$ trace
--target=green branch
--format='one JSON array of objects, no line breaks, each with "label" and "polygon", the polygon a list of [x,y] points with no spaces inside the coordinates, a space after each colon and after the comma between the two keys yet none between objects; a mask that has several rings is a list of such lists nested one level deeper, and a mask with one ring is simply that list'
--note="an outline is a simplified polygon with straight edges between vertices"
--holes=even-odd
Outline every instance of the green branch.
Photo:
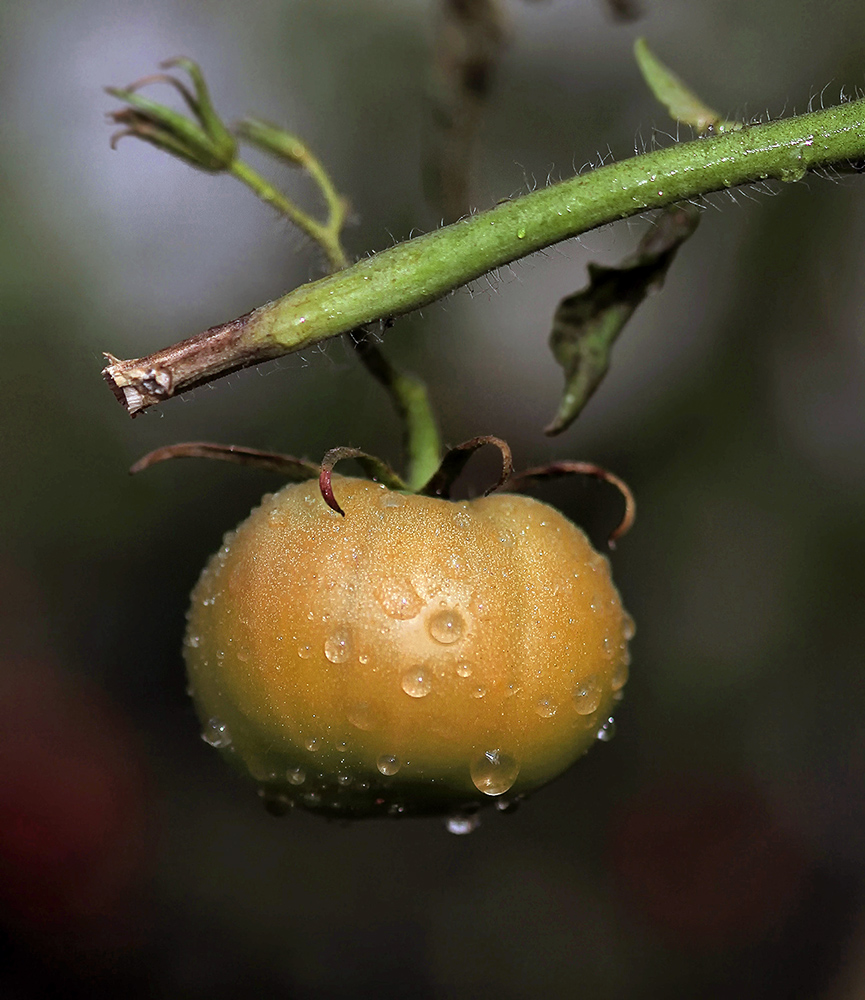
[{"label": "green branch", "polygon": [[300,349],[367,324],[417,309],[494,269],[556,243],[620,219],[717,191],[770,178],[791,182],[801,180],[808,170],[865,159],[865,99],[822,110],[679,144],[593,170],[401,244],[319,280],[307,284],[237,320],[141,359],[120,361],[110,356],[104,374],[115,393],[131,414],[225,373]]}]

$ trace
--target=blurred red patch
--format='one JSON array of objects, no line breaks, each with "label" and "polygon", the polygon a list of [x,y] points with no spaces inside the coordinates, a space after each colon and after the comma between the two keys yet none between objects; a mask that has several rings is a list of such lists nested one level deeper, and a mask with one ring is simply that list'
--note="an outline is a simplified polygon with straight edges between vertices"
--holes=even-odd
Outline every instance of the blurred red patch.
[{"label": "blurred red patch", "polygon": [[0,702],[4,719],[0,728],[0,920],[13,932],[36,933],[62,948],[65,937],[99,936],[125,922],[147,861],[146,785],[137,749],[121,717],[101,693],[81,678],[64,675],[41,660],[4,662],[0,668]]},{"label": "blurred red patch", "polygon": [[613,821],[611,863],[631,904],[659,931],[681,945],[711,948],[753,944],[783,924],[805,892],[809,866],[804,854],[774,818],[763,797],[748,785],[723,786],[684,781],[646,790],[630,801]]}]

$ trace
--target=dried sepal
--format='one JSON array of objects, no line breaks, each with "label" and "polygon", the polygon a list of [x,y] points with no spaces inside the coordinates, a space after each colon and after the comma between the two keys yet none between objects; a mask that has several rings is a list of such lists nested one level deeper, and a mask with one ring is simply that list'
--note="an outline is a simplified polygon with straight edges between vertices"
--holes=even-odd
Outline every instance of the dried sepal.
[{"label": "dried sepal", "polygon": [[340,461],[350,458],[356,460],[370,479],[382,483],[390,489],[397,490],[407,490],[407,486],[399,475],[384,461],[361,450],[349,447],[337,447],[328,451],[323,458],[319,475],[319,483],[322,496],[329,507],[341,516],[345,516],[345,511],[341,508],[334,495],[332,485],[332,475],[334,466]]},{"label": "dried sepal", "polygon": [[320,467],[306,460],[283,454],[270,452],[234,445],[227,445],[205,442],[185,442],[160,448],[150,452],[133,464],[129,471],[132,475],[164,461],[179,458],[200,458],[223,461],[277,472],[294,482],[299,482],[317,478],[320,472]]},{"label": "dried sepal", "polygon": [[485,435],[473,438],[448,450],[441,462],[437,471],[418,493],[428,496],[449,498],[452,487],[461,474],[467,463],[475,452],[486,445],[493,445],[500,450],[502,458],[502,470],[498,482],[486,491],[488,495],[506,483],[514,470],[510,447],[504,440],[493,436]]},{"label": "dried sepal", "polygon": [[624,499],[625,509],[620,522],[607,539],[609,547],[614,549],[616,540],[629,531],[634,522],[636,514],[636,504],[632,491],[622,479],[603,467],[589,462],[568,460],[564,460],[528,469],[512,477],[506,485],[510,492],[521,492],[536,482],[573,475],[588,476],[600,479],[616,487]]}]

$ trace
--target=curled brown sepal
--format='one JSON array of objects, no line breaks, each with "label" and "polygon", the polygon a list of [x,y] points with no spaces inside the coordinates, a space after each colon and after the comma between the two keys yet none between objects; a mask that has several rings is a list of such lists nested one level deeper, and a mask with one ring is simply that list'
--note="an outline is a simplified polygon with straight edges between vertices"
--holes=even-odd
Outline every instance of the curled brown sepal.
[{"label": "curled brown sepal", "polygon": [[134,474],[166,460],[178,458],[201,458],[218,460],[275,471],[283,475],[293,483],[318,478],[320,471],[319,465],[292,456],[233,445],[225,445],[206,442],[186,442],[157,449],[145,455],[130,468],[130,473]]},{"label": "curled brown sepal", "polygon": [[382,483],[392,490],[407,490],[407,486],[400,476],[382,460],[357,449],[349,447],[338,447],[330,450],[324,456],[318,476],[322,497],[332,510],[344,517],[345,513],[334,496],[332,485],[332,475],[334,467],[341,460],[351,458],[356,460],[370,479]]},{"label": "curled brown sepal", "polygon": [[469,440],[449,449],[442,460],[437,471],[419,492],[423,495],[437,497],[449,498],[451,489],[474,453],[483,446],[490,444],[498,448],[502,457],[502,472],[497,483],[485,492],[485,496],[493,492],[508,481],[513,472],[513,463],[510,447],[504,440],[494,436],[484,435]]},{"label": "curled brown sepal", "polygon": [[616,540],[628,532],[634,523],[636,512],[635,499],[629,487],[622,479],[602,467],[590,462],[564,460],[544,466],[530,468],[513,477],[507,484],[508,491],[520,492],[536,482],[548,479],[574,475],[591,476],[602,480],[616,487],[625,501],[625,508],[621,521],[608,538],[608,546],[614,550]]}]

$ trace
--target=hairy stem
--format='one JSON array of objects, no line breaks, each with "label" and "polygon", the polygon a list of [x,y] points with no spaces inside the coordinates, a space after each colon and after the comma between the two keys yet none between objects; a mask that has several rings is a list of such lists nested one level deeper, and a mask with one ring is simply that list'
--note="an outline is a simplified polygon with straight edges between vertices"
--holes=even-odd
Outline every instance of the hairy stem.
[{"label": "hairy stem", "polygon": [[298,206],[242,160],[235,159],[228,171],[236,178],[248,186],[262,201],[271,206],[287,218],[321,247],[327,258],[329,266],[335,270],[345,267],[347,262],[340,243],[341,218],[335,226],[332,221],[325,225],[320,223]]},{"label": "hairy stem", "polygon": [[[417,309],[492,270],[548,246],[619,219],[712,192],[771,178],[787,182],[799,180],[811,169],[865,159],[865,99],[818,111],[672,146],[606,166],[537,191],[402,244],[304,286],[216,330],[222,334],[218,348],[204,335],[141,359],[122,361],[111,358],[104,375],[132,414],[221,374],[300,349],[371,322]],[[181,369],[173,367],[178,356],[184,360]],[[201,352],[200,369],[194,359]]]}]

